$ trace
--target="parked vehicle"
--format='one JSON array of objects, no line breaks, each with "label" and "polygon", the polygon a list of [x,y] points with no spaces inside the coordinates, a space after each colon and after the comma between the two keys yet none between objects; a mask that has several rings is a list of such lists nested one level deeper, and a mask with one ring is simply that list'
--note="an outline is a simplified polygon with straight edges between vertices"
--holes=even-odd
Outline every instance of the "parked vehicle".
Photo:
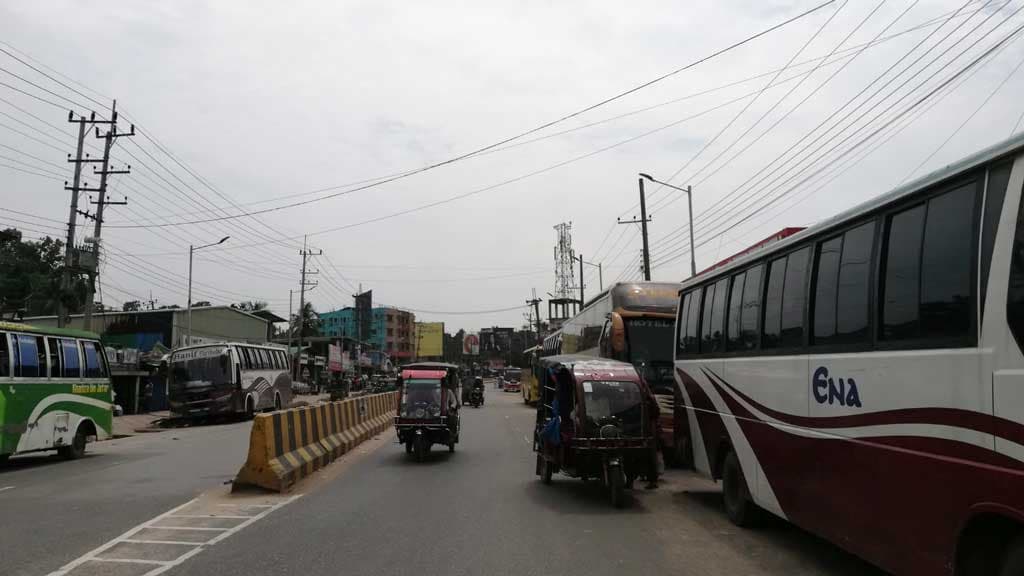
[{"label": "parked vehicle", "polygon": [[726,513],[738,526],[754,523],[762,510],[780,516],[896,574],[1020,574],[1024,556],[1024,246],[1024,137],[1017,136],[728,264],[685,282],[680,293],[674,367],[687,407],[697,470],[723,482]]},{"label": "parked vehicle", "polygon": [[408,365],[404,367],[398,380],[399,398],[395,426],[399,442],[405,445],[407,453],[414,454],[416,461],[424,461],[433,444],[447,445],[450,452],[454,452],[460,433],[459,399],[461,394],[461,383],[457,366],[443,363],[423,362]]},{"label": "parked vehicle", "polygon": [[81,457],[85,452],[87,442],[111,437],[113,420],[112,411],[113,396],[106,355],[95,334],[78,330],[39,328],[23,324],[0,322],[0,463],[15,454],[45,450],[57,450],[60,455],[69,459]]},{"label": "parked vehicle", "polygon": [[506,381],[503,388],[505,392],[519,393],[521,390],[521,383],[518,381]]},{"label": "parked vehicle", "polygon": [[607,487],[614,506],[621,507],[624,502],[624,489],[631,488],[638,475],[657,475],[655,452],[656,402],[646,384],[632,365],[623,362],[580,356],[555,356],[541,359],[537,364],[544,376],[541,382],[541,397],[537,404],[533,449],[537,453],[535,471],[545,484],[550,484],[555,473],[583,479],[599,479]]},{"label": "parked vehicle", "polygon": [[278,410],[292,402],[293,386],[287,354],[282,348],[241,343],[220,343],[184,347],[172,351],[169,362],[169,402],[172,415],[185,418],[193,418],[227,414],[238,414],[252,417],[257,411]]}]

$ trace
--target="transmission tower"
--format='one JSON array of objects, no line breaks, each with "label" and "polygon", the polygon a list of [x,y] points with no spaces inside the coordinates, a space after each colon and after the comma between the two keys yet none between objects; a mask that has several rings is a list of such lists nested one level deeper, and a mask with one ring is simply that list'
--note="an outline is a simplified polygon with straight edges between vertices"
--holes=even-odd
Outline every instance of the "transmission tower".
[{"label": "transmission tower", "polygon": [[555,276],[555,296],[560,299],[570,299],[574,297],[576,289],[575,272],[576,258],[572,247],[571,222],[563,222],[553,227],[557,232],[557,240],[554,250]]}]

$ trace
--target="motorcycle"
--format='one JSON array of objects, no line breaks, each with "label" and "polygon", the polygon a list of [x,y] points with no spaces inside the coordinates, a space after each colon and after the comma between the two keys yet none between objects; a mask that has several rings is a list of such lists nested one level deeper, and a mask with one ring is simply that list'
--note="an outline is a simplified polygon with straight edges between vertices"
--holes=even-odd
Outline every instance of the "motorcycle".
[{"label": "motorcycle", "polygon": [[470,398],[470,404],[475,408],[479,408],[483,403],[483,395],[481,389],[475,388],[471,391]]}]

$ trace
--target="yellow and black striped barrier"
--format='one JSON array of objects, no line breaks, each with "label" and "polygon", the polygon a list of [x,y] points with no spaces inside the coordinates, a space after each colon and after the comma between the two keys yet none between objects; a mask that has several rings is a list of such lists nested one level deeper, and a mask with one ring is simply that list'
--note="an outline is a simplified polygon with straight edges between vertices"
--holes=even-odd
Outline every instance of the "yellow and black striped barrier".
[{"label": "yellow and black striped barrier", "polygon": [[233,482],[233,487],[256,486],[280,492],[288,491],[299,479],[312,474],[365,440],[391,426],[397,402],[397,393],[391,392],[306,407],[295,408],[257,415],[253,422],[247,459]]}]

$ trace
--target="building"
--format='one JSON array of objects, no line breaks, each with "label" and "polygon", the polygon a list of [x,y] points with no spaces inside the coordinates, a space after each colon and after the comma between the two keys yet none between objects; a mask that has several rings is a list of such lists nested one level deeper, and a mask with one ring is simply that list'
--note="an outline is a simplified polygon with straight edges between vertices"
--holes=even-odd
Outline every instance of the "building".
[{"label": "building", "polygon": [[[175,308],[155,310],[95,312],[92,317],[91,331],[98,333],[105,345],[148,352],[158,343],[170,349],[186,345],[188,337],[189,321],[187,309]],[[257,343],[267,343],[271,321],[266,318],[228,306],[211,306],[192,308],[192,343],[235,341]],[[57,316],[40,316],[23,319],[25,323],[42,327],[57,327]],[[83,315],[72,315],[66,327],[85,330]]]},{"label": "building", "polygon": [[370,334],[359,334],[356,318],[356,309],[351,306],[342,309],[318,314],[321,321],[321,335],[334,338],[348,338],[368,343],[373,349],[384,352],[397,363],[412,360],[415,348],[415,315],[410,312],[391,307],[378,307],[371,309]]}]

